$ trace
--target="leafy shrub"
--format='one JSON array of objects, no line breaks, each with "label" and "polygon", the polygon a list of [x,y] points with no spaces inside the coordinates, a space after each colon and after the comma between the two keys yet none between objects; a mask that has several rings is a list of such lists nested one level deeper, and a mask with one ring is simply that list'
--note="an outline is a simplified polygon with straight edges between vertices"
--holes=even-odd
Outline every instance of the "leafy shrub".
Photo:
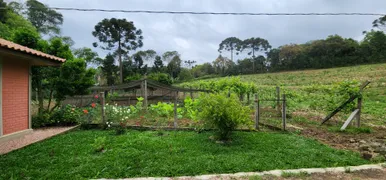
[{"label": "leafy shrub", "polygon": [[117,135],[121,135],[125,133],[126,131],[126,122],[120,122],[119,125],[114,128],[115,130],[115,134]]},{"label": "leafy shrub", "polygon": [[149,112],[159,116],[162,117],[171,118],[173,115],[174,109],[174,105],[169,103],[158,102],[157,104],[151,104],[148,110],[149,110]]},{"label": "leafy shrub", "polygon": [[70,105],[66,105],[66,106],[57,109],[52,113],[51,118],[54,122],[55,124],[62,125],[71,125],[79,123],[80,118],[81,120],[82,113],[79,109],[74,106]]},{"label": "leafy shrub", "polygon": [[[310,107],[317,110],[332,111],[352,96],[361,96],[360,91],[359,93],[360,87],[360,83],[357,81],[341,81],[343,82],[338,82],[328,86],[324,85],[312,85],[303,89],[308,93],[309,99],[313,99],[310,105]],[[353,110],[356,104],[354,100],[342,109],[343,112],[349,112]]]},{"label": "leafy shrub", "polygon": [[94,143],[92,145],[94,151],[97,152],[101,152],[105,149],[106,143],[106,137],[98,137],[94,139]]},{"label": "leafy shrub", "polygon": [[106,120],[109,122],[119,123],[123,121],[126,121],[132,114],[136,112],[137,111],[133,111],[132,108],[123,106],[112,105],[106,104],[105,107]]},{"label": "leafy shrub", "polygon": [[132,75],[131,75],[125,78],[125,82],[135,81],[136,80],[140,80],[142,77],[142,75],[137,73]]},{"label": "leafy shrub", "polygon": [[189,97],[186,97],[184,101],[183,116],[186,118],[196,121],[198,120],[198,115],[200,111],[200,98],[197,98],[194,100]]},{"label": "leafy shrub", "polygon": [[43,114],[39,114],[32,116],[32,126],[33,128],[37,128],[47,126],[53,123],[51,119],[51,117],[49,113],[41,113]]},{"label": "leafy shrub", "polygon": [[251,123],[250,119],[250,115],[251,111],[248,107],[244,107],[237,97],[233,94],[228,98],[226,94],[209,94],[201,96],[200,101],[201,111],[199,115],[208,127],[215,127],[218,131],[218,138],[221,140],[229,140],[232,132],[236,127],[243,124],[247,124]]},{"label": "leafy shrub", "polygon": [[173,82],[169,75],[165,73],[151,73],[146,77],[149,79],[159,82],[164,84],[171,85]]}]

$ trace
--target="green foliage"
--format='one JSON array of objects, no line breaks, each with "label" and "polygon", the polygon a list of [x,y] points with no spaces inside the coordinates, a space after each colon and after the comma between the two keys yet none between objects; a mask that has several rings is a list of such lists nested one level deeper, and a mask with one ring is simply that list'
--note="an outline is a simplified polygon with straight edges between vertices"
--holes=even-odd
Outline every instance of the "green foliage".
[{"label": "green foliage", "polygon": [[298,173],[293,173],[284,171],[281,173],[281,177],[286,178],[303,178],[309,176],[311,175],[307,173],[309,172],[302,171]]},{"label": "green foliage", "polygon": [[255,57],[255,52],[263,51],[267,51],[271,47],[268,41],[265,39],[257,37],[258,38],[251,37],[253,38],[249,38],[242,41],[241,46],[241,51],[247,51],[248,55],[252,55],[252,57]]},{"label": "green foliage", "polygon": [[162,60],[160,56],[156,56],[154,62],[153,68],[153,72],[162,72],[164,68],[164,65]]},{"label": "green foliage", "polygon": [[[323,96],[320,96],[317,100],[315,97],[310,105],[313,109],[329,111],[332,111],[342,104],[343,102],[347,101],[350,97],[355,96],[361,96],[359,93],[360,87],[360,83],[357,81],[341,81],[343,82],[338,82],[333,84],[333,85],[328,86],[312,85],[304,88],[304,90],[310,94],[314,95],[315,94],[323,94]],[[352,102],[345,107],[344,107],[343,111],[346,112],[352,111],[355,107],[355,102]]]},{"label": "green foliage", "polygon": [[[0,0],[0,23],[4,23],[7,19],[7,15],[8,11],[6,8],[7,8],[7,3],[2,0]],[[4,8],[6,9],[3,9]]]},{"label": "green foliage", "polygon": [[[104,19],[95,26],[95,30],[91,34],[98,39],[102,43],[106,46],[99,46],[103,49],[108,50],[116,49],[113,53],[117,54],[119,60],[120,74],[120,81],[122,84],[123,80],[123,73],[122,54],[125,54],[132,50],[135,50],[143,46],[143,42],[142,41],[143,37],[142,35],[142,31],[134,26],[134,23],[125,19],[120,19],[113,18],[109,19]],[[94,42],[94,47],[98,46],[98,42]]]},{"label": "green foliage", "polygon": [[13,41],[14,35],[16,32],[24,30],[29,32],[33,32],[33,34],[36,34],[37,31],[35,27],[27,20],[22,17],[22,16],[12,12],[8,11],[7,14],[7,20],[6,18],[5,22],[0,22],[0,37],[5,39]]},{"label": "green foliage", "polygon": [[116,70],[117,72],[118,68],[114,63],[115,60],[114,59],[113,55],[109,54],[105,57],[105,58],[102,63],[102,69],[103,73],[107,80],[107,85],[111,86],[111,85],[115,84],[115,80],[117,75],[116,74]]},{"label": "green foliage", "polygon": [[82,113],[80,109],[76,108],[75,106],[67,105],[54,111],[51,116],[51,119],[55,122],[59,124],[68,125],[78,124],[82,117]]},{"label": "green foliage", "polygon": [[173,116],[174,109],[174,105],[170,103],[165,103],[159,102],[156,104],[151,104],[149,108],[149,112],[152,113],[153,113],[161,117],[172,118]]},{"label": "green foliage", "polygon": [[172,77],[173,78],[177,78],[179,75],[181,71],[181,62],[182,62],[179,56],[174,56],[170,62],[168,63],[167,67],[167,71]]},{"label": "green foliage", "polygon": [[202,98],[198,98],[194,99],[194,100],[189,97],[187,97],[184,101],[184,103],[183,116],[194,121],[198,121],[199,119],[199,115],[201,107],[200,100]]},{"label": "green foliage", "polygon": [[102,59],[98,57],[98,53],[93,51],[92,50],[91,48],[83,47],[84,48],[75,49],[74,52],[75,57],[79,59],[83,59],[87,62],[85,63],[98,65],[102,64],[103,59]]},{"label": "green foliage", "polygon": [[32,120],[31,118],[32,124],[32,128],[37,128],[47,126],[53,124],[54,124],[54,123],[51,118],[51,115],[48,113],[43,113],[36,115],[32,116]]},{"label": "green foliage", "polygon": [[193,79],[194,78],[189,69],[183,68],[182,68],[180,73],[178,77],[178,80],[181,81],[189,81]]},{"label": "green foliage", "polygon": [[88,93],[88,88],[94,85],[95,83],[94,81],[95,69],[87,69],[85,61],[81,59],[77,59],[73,60],[69,60],[65,62],[62,66],[60,70],[60,76],[57,81],[56,86],[56,101],[60,102],[65,99],[65,96],[83,95]]},{"label": "green foliage", "polygon": [[65,126],[70,125],[74,125],[80,123],[81,123],[85,120],[83,114],[82,110],[74,106],[68,105],[55,109],[51,112],[45,111],[42,113],[32,116],[32,124],[33,128],[37,128],[41,127],[63,125]]},{"label": "green foliage", "polygon": [[239,51],[241,49],[242,45],[242,41],[239,39],[235,37],[230,37],[223,40],[219,45],[219,49],[217,50],[221,53],[223,50],[230,51],[231,53],[231,61],[233,61],[233,51],[235,50]]},{"label": "green foliage", "polygon": [[129,76],[128,75],[125,79],[126,82],[129,82],[139,80],[144,77],[140,74],[138,73],[134,73],[136,74],[133,74]]},{"label": "green foliage", "polygon": [[39,32],[43,34],[50,34],[48,33],[60,34],[60,27],[58,26],[62,25],[63,21],[63,17],[61,13],[59,13],[40,2],[36,0],[28,0],[26,3],[27,9],[28,9],[26,13],[27,16],[29,21],[31,22],[34,27],[36,27]]},{"label": "green foliage", "polygon": [[146,77],[149,79],[162,83],[167,85],[171,85],[173,81],[172,80],[168,74],[164,73],[151,73]]},{"label": "green foliage", "polygon": [[[329,167],[355,166],[370,163],[360,157],[359,153],[334,149],[317,141],[290,134],[263,132],[235,132],[232,139],[232,143],[224,145],[214,143],[207,139],[212,132],[204,132],[200,133],[185,131],[164,131],[161,137],[159,131],[137,131],[131,130],[127,133],[120,136],[112,135],[112,131],[90,130],[85,131],[75,130],[0,156],[0,179],[29,179],[37,177],[44,179],[96,179],[105,178],[111,179],[118,178],[159,177],[194,176],[194,175],[265,171],[279,169],[318,168]],[[96,142],[97,137],[106,138],[103,148],[104,154],[92,153],[99,146],[91,146]],[[28,161],[33,157],[34,161]]]},{"label": "green foliage", "polygon": [[252,83],[248,83],[244,82],[241,81],[240,77],[230,77],[228,78],[219,79],[213,80],[203,80],[185,83],[183,83],[179,86],[186,87],[192,87],[198,89],[204,89],[211,90],[217,92],[226,92],[224,93],[232,92],[236,93],[238,96],[242,96],[248,94],[252,94],[256,93],[258,89],[257,86]]},{"label": "green foliage", "polygon": [[232,132],[234,130],[240,125],[247,124],[252,121],[250,121],[250,117],[251,112],[249,108],[243,106],[236,96],[232,95],[229,97],[223,94],[212,94],[208,95],[203,95],[200,101],[201,111],[199,115],[204,121],[207,126],[216,128],[218,131],[218,138],[221,140],[229,140]]},{"label": "green foliage", "polygon": [[106,137],[97,137],[94,139],[94,143],[93,141],[92,145],[94,152],[103,152],[101,151],[105,150],[106,142]]},{"label": "green foliage", "polygon": [[105,107],[106,121],[108,122],[112,122],[118,124],[126,122],[132,115],[138,113],[139,109],[137,112],[136,107],[129,107],[114,105],[106,104]]}]

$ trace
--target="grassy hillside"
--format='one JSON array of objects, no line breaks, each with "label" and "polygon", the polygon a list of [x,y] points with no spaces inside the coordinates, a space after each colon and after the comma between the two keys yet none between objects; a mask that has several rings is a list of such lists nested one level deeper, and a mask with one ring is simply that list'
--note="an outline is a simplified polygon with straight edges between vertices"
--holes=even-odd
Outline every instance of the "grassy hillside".
[{"label": "grassy hillside", "polygon": [[[299,111],[319,114],[319,119],[337,106],[338,105],[331,105],[328,103],[334,100],[331,94],[326,93],[337,84],[346,81],[357,81],[361,83],[367,80],[371,81],[370,85],[364,90],[363,107],[363,122],[380,125],[386,125],[386,64],[374,64],[370,65],[364,65],[358,66],[337,68],[314,70],[310,70],[286,72],[248,75],[244,75],[240,76],[240,80],[246,82],[251,82],[255,84],[259,87],[261,94],[269,92],[274,93],[274,86],[280,86],[283,91],[292,95],[289,100],[289,102],[293,112]],[[349,111],[339,114],[342,120],[349,115]],[[208,81],[215,81],[222,78],[216,78],[215,79],[211,79]],[[329,106],[330,107],[320,107],[324,105]],[[340,104],[340,102],[336,102],[336,104]]]}]

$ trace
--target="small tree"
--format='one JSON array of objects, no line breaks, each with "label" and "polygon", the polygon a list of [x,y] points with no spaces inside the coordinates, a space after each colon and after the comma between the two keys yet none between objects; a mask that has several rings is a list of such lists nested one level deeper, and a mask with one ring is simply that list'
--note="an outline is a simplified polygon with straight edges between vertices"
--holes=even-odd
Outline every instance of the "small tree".
[{"label": "small tree", "polygon": [[181,60],[179,56],[174,56],[172,60],[171,60],[167,66],[167,71],[171,76],[173,78],[177,78],[181,71]]},{"label": "small tree", "polygon": [[162,72],[162,71],[164,67],[163,61],[162,60],[160,56],[156,56],[154,62],[153,68],[153,72]]},{"label": "small tree", "polygon": [[228,97],[224,94],[208,94],[210,95],[205,95],[200,98],[200,103],[201,111],[199,115],[201,119],[203,119],[206,125],[211,128],[216,128],[217,130],[218,139],[224,141],[229,140],[232,133],[239,125],[244,124],[248,124],[250,116],[250,110],[248,107],[244,107],[235,94]]},{"label": "small tree", "polygon": [[107,81],[107,85],[111,86],[111,85],[115,84],[115,76],[118,69],[119,68],[115,65],[114,64],[114,57],[110,54],[108,54],[105,58],[102,63],[102,68],[103,74],[105,77]]}]

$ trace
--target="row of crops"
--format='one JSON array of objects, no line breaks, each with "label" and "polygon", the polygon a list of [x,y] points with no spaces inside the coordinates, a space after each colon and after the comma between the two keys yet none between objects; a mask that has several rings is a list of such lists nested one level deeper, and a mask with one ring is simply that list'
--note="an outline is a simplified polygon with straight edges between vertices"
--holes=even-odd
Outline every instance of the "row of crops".
[{"label": "row of crops", "polygon": [[[340,82],[337,82],[330,85],[323,85],[315,84],[300,86],[295,88],[287,86],[280,86],[280,94],[286,94],[289,110],[300,109],[306,109],[317,110],[323,112],[327,112],[332,110],[338,106],[352,95],[359,92],[360,81],[344,81]],[[213,92],[233,93],[237,94],[244,102],[252,103],[255,94],[257,94],[260,100],[273,100],[277,98],[276,86],[266,86],[262,85],[258,86],[252,82],[243,81],[240,77],[224,77],[226,78],[221,78],[206,80],[202,80],[182,83],[178,85],[187,88],[205,89],[215,91]],[[277,104],[273,101],[264,103],[264,105],[268,105],[273,107]],[[347,112],[351,110],[354,107],[355,103],[353,103],[346,108]]]}]

